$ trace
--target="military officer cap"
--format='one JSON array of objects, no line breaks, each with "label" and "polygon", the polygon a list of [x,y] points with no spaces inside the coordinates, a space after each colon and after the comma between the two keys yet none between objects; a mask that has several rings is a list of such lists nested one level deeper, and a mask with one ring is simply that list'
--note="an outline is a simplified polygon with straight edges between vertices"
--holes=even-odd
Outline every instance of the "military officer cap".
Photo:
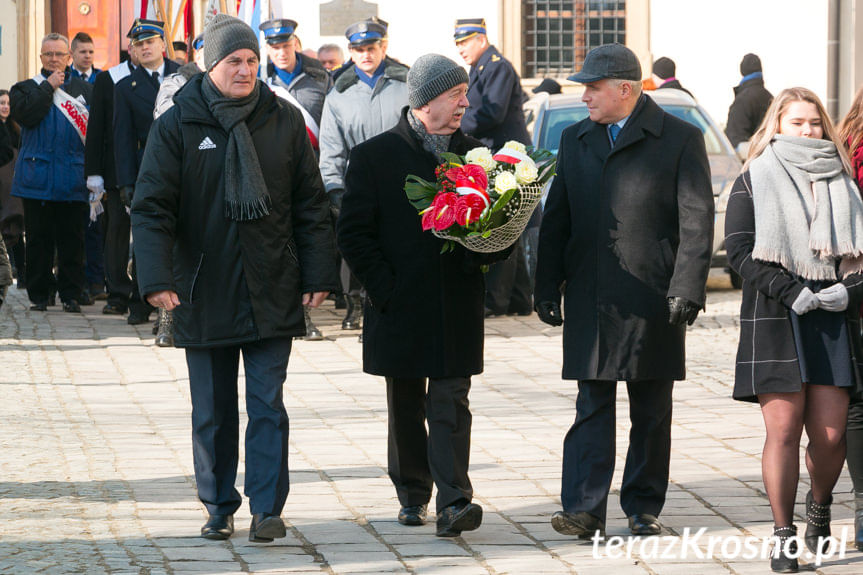
[{"label": "military officer cap", "polygon": [[259,29],[264,32],[267,44],[278,44],[289,41],[293,36],[298,26],[296,21],[289,19],[272,19],[260,24]]},{"label": "military officer cap", "polygon": [[134,21],[127,35],[134,43],[140,42],[150,38],[159,37],[164,38],[164,22],[153,20],[138,18]]},{"label": "military officer cap", "polygon": [[345,35],[349,42],[349,47],[354,48],[377,41],[381,40],[387,37],[388,22],[375,17],[355,23],[346,29]]},{"label": "military officer cap", "polygon": [[454,37],[456,43],[460,42],[478,34],[487,34],[486,24],[484,18],[473,18],[469,19],[456,19]]}]

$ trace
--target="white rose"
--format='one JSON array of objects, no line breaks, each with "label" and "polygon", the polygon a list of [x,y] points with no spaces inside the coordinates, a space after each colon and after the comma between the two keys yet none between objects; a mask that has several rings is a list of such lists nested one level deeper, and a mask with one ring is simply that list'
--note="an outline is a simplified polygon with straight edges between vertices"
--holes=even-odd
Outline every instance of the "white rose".
[{"label": "white rose", "polygon": [[526,153],[526,149],[525,145],[519,142],[515,141],[508,141],[504,146],[504,148],[515,150],[521,153]]},{"label": "white rose", "polygon": [[509,190],[517,188],[517,181],[516,177],[512,172],[504,171],[497,175],[495,179],[495,191],[501,195]]},{"label": "white rose", "polygon": [[519,184],[530,184],[536,181],[538,175],[538,171],[535,162],[528,158],[518,163],[515,168],[515,175]]},{"label": "white rose", "polygon": [[468,163],[480,165],[488,174],[497,167],[497,163],[493,158],[490,149],[486,147],[480,147],[470,150],[465,156],[465,161]]}]

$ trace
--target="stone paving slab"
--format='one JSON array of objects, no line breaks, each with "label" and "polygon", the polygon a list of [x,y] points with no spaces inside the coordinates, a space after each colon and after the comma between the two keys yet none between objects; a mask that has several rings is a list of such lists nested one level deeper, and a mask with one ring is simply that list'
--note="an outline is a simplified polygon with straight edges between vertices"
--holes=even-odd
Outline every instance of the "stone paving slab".
[{"label": "stone paving slab", "polygon": [[[428,525],[409,529],[394,521],[399,506],[386,472],[386,409],[384,380],[363,374],[358,333],[340,330],[341,316],[329,302],[312,315],[327,338],[320,342],[295,341],[284,394],[291,421],[291,491],[284,513],[289,536],[270,545],[248,543],[249,508],[244,504],[235,517],[237,532],[229,542],[206,541],[197,536],[206,514],[196,499],[191,453],[188,378],[183,351],[153,347],[149,325],[128,326],[124,318],[100,315],[100,306],[85,306],[83,314],[29,312],[25,294],[13,288],[0,314],[0,566],[0,573],[215,573],[397,573],[430,574],[576,573],[581,575],[770,573],[766,560],[706,556],[710,538],[766,537],[772,529],[769,508],[759,473],[763,426],[758,406],[730,400],[737,337],[740,296],[719,273],[709,283],[708,308],[688,332],[688,380],[675,385],[671,483],[660,538],[630,539],[618,494],[625,453],[620,447],[608,511],[608,541],[596,545],[557,534],[548,519],[559,506],[562,439],[574,419],[575,382],[561,380],[561,329],[544,326],[535,316],[490,318],[486,324],[486,373],[473,379],[471,398],[473,417],[471,475],[477,501],[485,510],[482,528],[454,539],[435,538],[433,517]],[[829,558],[819,568],[804,560],[806,570],[835,575],[863,572],[863,557],[848,544],[843,557]],[[853,502],[846,473],[835,490],[834,533],[853,525]],[[662,557],[651,549],[675,540],[677,546],[702,528],[706,529],[684,557]],[[628,433],[625,387],[619,386],[618,443],[625,446]],[[806,482],[803,475],[796,510],[801,525]],[[242,461],[237,483],[242,492]]]}]

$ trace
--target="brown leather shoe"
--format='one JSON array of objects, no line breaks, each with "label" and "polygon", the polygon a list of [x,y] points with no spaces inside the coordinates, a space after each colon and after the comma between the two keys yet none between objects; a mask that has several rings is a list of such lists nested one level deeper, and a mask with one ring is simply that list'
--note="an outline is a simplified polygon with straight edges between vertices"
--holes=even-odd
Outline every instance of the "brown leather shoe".
[{"label": "brown leather shoe", "polygon": [[598,533],[600,538],[605,538],[605,525],[603,521],[590,513],[584,512],[571,513],[564,511],[558,511],[553,514],[551,520],[551,525],[558,533],[575,536],[581,539],[589,539]]}]

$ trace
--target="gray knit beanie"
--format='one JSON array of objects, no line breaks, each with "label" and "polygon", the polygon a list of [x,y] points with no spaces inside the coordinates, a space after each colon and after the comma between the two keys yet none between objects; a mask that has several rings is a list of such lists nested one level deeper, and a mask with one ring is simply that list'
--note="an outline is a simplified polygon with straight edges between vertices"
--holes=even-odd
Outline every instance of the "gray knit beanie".
[{"label": "gray knit beanie", "polygon": [[408,98],[411,109],[418,109],[441,94],[462,83],[468,83],[468,74],[463,68],[447,57],[436,54],[427,54],[418,58],[409,71],[407,75]]},{"label": "gray knit beanie", "polygon": [[258,38],[254,31],[240,19],[221,13],[214,16],[204,30],[204,61],[207,71],[211,70],[217,63],[236,50],[247,48],[251,50],[260,58]]}]

